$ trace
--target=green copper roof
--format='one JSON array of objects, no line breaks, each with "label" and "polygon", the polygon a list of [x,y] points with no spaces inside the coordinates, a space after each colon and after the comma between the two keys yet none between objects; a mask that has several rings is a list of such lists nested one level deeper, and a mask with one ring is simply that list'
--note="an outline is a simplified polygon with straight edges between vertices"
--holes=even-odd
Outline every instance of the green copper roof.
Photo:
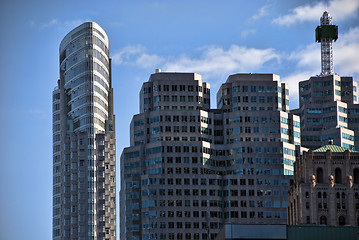
[{"label": "green copper roof", "polygon": [[313,151],[314,152],[327,152],[325,151],[330,150],[332,152],[345,152],[347,150],[350,152],[356,152],[358,151],[351,150],[346,148],[331,144],[324,146]]}]

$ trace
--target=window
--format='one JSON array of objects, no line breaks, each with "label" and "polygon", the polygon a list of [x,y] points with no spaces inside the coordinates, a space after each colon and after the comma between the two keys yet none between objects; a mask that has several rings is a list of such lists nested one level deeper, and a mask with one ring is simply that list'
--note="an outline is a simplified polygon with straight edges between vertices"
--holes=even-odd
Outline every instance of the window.
[{"label": "window", "polygon": [[345,223],[345,217],[344,216],[340,216],[338,219],[338,222],[340,226],[341,226],[345,225],[346,221]]},{"label": "window", "polygon": [[323,183],[323,169],[321,168],[317,168],[317,172],[316,170],[317,176],[317,182],[319,183]]},{"label": "window", "polygon": [[335,171],[335,183],[342,183],[342,173],[340,168],[336,168]]},{"label": "window", "polygon": [[177,227],[178,229],[183,227],[183,226],[182,222],[177,222]]},{"label": "window", "polygon": [[327,220],[326,216],[321,216],[320,219],[320,224],[323,225],[327,225]]},{"label": "window", "polygon": [[357,168],[356,167],[353,171],[354,184],[359,184],[359,169]]}]

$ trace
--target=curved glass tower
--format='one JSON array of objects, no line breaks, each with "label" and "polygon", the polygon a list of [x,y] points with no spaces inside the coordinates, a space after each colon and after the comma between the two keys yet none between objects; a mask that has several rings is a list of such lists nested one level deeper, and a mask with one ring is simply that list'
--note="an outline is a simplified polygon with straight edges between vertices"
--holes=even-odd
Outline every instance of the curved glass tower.
[{"label": "curved glass tower", "polygon": [[97,24],[93,22],[87,22],[77,27],[65,36],[60,45],[59,51],[60,57],[60,78],[57,86],[53,92],[53,123],[54,159],[53,232],[53,239],[115,239],[116,223],[116,202],[115,183],[116,171],[113,102],[113,93],[111,81],[111,61],[109,57],[109,42],[105,31]]}]

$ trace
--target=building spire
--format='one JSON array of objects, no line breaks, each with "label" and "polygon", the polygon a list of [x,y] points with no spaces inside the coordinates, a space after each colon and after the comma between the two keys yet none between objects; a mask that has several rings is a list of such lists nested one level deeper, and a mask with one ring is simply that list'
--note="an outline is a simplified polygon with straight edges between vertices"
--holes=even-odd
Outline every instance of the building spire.
[{"label": "building spire", "polygon": [[316,35],[316,40],[317,42],[321,42],[321,75],[323,76],[332,75],[334,71],[333,70],[333,49],[332,44],[333,40],[336,41],[338,37],[338,26],[334,25],[332,25],[332,18],[329,12],[325,11],[321,17],[320,20],[320,26],[317,26],[316,31],[315,29]]}]

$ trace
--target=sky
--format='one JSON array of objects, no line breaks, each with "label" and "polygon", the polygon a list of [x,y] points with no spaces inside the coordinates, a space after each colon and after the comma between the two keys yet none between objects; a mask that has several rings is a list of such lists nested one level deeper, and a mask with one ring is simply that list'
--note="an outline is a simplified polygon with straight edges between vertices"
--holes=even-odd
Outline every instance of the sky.
[{"label": "sky", "polygon": [[17,0],[2,0],[0,4],[0,85],[0,152],[0,239],[35,239],[40,240],[51,239],[52,203],[52,104],[51,95],[59,77],[59,64],[58,47],[63,37],[75,27],[86,21],[95,21],[106,31],[110,41],[110,56],[113,60],[112,71],[114,94],[114,111],[116,115],[117,159],[117,181],[119,186],[119,159],[123,148],[129,146],[129,126],[132,116],[139,112],[139,91],[142,85],[158,67],[167,72],[195,72],[202,75],[202,80],[211,84],[211,106],[216,109],[215,94],[231,73],[274,73],[280,75],[281,81],[289,84],[291,109],[298,107],[298,82],[320,73],[320,44],[315,43],[314,31],[323,12],[328,9],[333,18],[333,24],[339,25],[339,38],[334,44],[334,71],[342,76],[353,76],[357,82],[359,78],[359,0],[329,0],[325,1],[293,0],[228,0],[224,1],[204,0],[161,1],[139,0],[128,1],[120,0],[89,1]]}]

